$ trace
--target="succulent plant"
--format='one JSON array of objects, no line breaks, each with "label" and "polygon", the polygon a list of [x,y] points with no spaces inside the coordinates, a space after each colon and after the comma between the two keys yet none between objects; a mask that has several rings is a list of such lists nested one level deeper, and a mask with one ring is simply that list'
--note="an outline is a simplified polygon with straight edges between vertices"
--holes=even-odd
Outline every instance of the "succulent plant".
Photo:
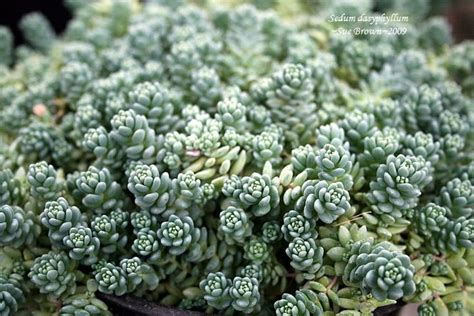
[{"label": "succulent plant", "polygon": [[161,256],[160,246],[159,243],[159,239],[154,231],[148,228],[141,228],[136,234],[136,239],[133,241],[132,250],[137,254],[144,258],[146,258],[151,262],[158,260]]},{"label": "succulent plant", "polygon": [[232,284],[229,290],[229,293],[232,300],[232,306],[235,310],[244,312],[245,313],[250,313],[255,310],[260,299],[259,288],[259,284],[256,278],[240,277],[236,277],[232,280]]},{"label": "succulent plant", "polygon": [[61,197],[54,201],[46,202],[44,210],[40,216],[41,223],[48,229],[48,236],[53,243],[62,243],[63,238],[68,234],[69,230],[79,224],[82,220],[80,210],[74,206],[70,206],[67,200]]},{"label": "succulent plant", "polygon": [[11,315],[15,314],[19,310],[19,306],[25,302],[25,297],[23,291],[16,284],[11,282],[6,278],[2,276],[0,279],[0,294],[2,303],[0,308],[0,312],[4,315]]},{"label": "succulent plant", "polygon": [[299,198],[296,204],[296,208],[304,213],[304,216],[308,218],[317,218],[326,223],[331,223],[346,212],[350,208],[349,199],[349,193],[345,190],[344,186],[341,182],[337,182],[329,184],[325,181],[318,181],[308,180],[302,185],[303,196]]},{"label": "succulent plant", "polygon": [[155,165],[149,165],[137,164],[132,168],[128,181],[128,189],[135,195],[135,204],[141,208],[155,214],[159,214],[165,210],[169,203],[173,203],[173,191],[170,190],[172,184],[170,179],[168,173],[161,174]]},{"label": "succulent plant", "polygon": [[55,199],[57,194],[58,188],[56,177],[56,172],[53,166],[43,161],[38,163],[30,165],[27,177],[28,182],[31,186],[30,190],[31,194],[35,197],[46,201]]},{"label": "succulent plant", "polygon": [[98,285],[98,291],[108,294],[122,295],[127,292],[127,281],[125,273],[121,267],[117,267],[110,263],[106,263],[106,265],[95,271],[95,279]]},{"label": "succulent plant", "polygon": [[[18,46],[11,30],[0,25],[0,315],[112,315],[101,296],[137,296],[152,304],[207,313],[267,315],[371,315],[396,302],[420,304],[419,315],[474,315],[472,271],[474,267],[474,110],[474,44],[469,41],[454,42],[445,19],[433,16],[440,4],[429,0],[371,1],[274,1],[248,0],[221,6],[221,1],[90,1],[65,0],[72,16],[64,32],[57,35],[45,17],[35,11],[24,16],[18,24],[26,43]],[[346,16],[367,17],[365,21],[345,21]],[[403,19],[381,23],[397,12]],[[360,23],[374,24],[362,31]],[[397,36],[383,36],[401,30]]]},{"label": "succulent plant", "polygon": [[314,239],[304,239],[300,237],[296,237],[290,242],[286,251],[287,256],[291,259],[290,263],[293,268],[298,271],[306,273],[310,275],[314,275],[322,266],[322,261],[324,252],[323,248],[316,245]]},{"label": "succulent plant", "polygon": [[32,245],[35,239],[39,234],[39,227],[35,221],[35,216],[31,213],[25,213],[24,210],[16,206],[2,205],[0,208],[0,244],[3,248],[4,246],[19,247],[25,245]]},{"label": "succulent plant", "polygon": [[76,277],[74,271],[75,265],[68,257],[65,253],[50,251],[50,252],[36,258],[28,275],[29,277],[40,292],[48,295],[53,298],[58,298],[64,295],[75,293],[76,283]]},{"label": "succulent plant", "polygon": [[268,176],[255,173],[248,177],[243,177],[241,180],[241,190],[236,191],[233,195],[235,196],[237,191],[238,198],[245,207],[249,207],[251,212],[256,216],[262,216],[268,213],[272,208],[276,208],[279,203],[279,195],[276,187]]},{"label": "succulent plant", "polygon": [[430,203],[420,209],[416,216],[417,216],[417,223],[420,233],[431,237],[432,232],[439,232],[445,226],[446,226],[449,220],[447,216],[448,216],[448,209],[444,207],[437,205],[433,203]]},{"label": "succulent plant", "polygon": [[288,293],[284,293],[281,299],[275,302],[274,307],[278,316],[285,315],[308,315],[312,312],[315,312],[315,309],[311,309],[305,301],[305,297],[300,293],[296,294],[296,297]]},{"label": "succulent plant", "polygon": [[283,224],[281,227],[285,240],[290,241],[298,237],[305,239],[315,238],[317,235],[315,228],[315,220],[311,218],[306,218],[302,215],[296,211],[292,210],[284,215],[283,220]]},{"label": "succulent plant", "polygon": [[236,208],[232,206],[230,206],[224,210],[220,214],[220,228],[226,237],[229,242],[237,242],[242,243],[245,239],[251,235],[252,224],[245,212],[241,209]]},{"label": "succulent plant", "polygon": [[185,217],[181,218],[175,215],[171,215],[167,221],[163,222],[157,232],[159,238],[162,245],[169,248],[169,252],[173,255],[179,255],[183,253],[190,248],[191,245],[199,239],[200,235],[200,230],[194,227],[193,220],[189,217]]},{"label": "succulent plant", "polygon": [[229,294],[232,285],[232,281],[226,278],[222,272],[215,273],[209,273],[205,279],[201,281],[199,285],[204,294],[204,298],[209,305],[219,310],[222,310],[228,307],[231,303],[231,298]]},{"label": "succulent plant", "polygon": [[245,250],[244,256],[249,260],[255,263],[260,264],[268,258],[269,254],[269,247],[263,240],[263,239],[254,238],[245,243],[244,248],[244,252]]},{"label": "succulent plant", "polygon": [[68,255],[72,260],[81,261],[81,263],[88,265],[92,265],[98,260],[97,256],[100,246],[100,242],[98,238],[92,236],[92,232],[90,228],[84,227],[71,227],[67,235],[63,239],[63,243],[65,248],[69,250]]},{"label": "succulent plant", "polygon": [[317,169],[319,178],[331,182],[342,182],[347,190],[352,187],[352,178],[350,174],[352,163],[349,153],[342,145],[336,146],[330,144],[326,144],[318,151],[316,158]]},{"label": "succulent plant", "polygon": [[275,222],[267,222],[263,224],[262,229],[262,238],[266,243],[270,244],[274,243],[280,239],[282,235],[281,236],[280,226]]},{"label": "succulent plant", "polygon": [[415,157],[402,155],[396,156],[391,155],[387,159],[386,163],[379,166],[377,170],[376,180],[370,183],[371,190],[367,196],[368,201],[372,204],[372,209],[379,214],[388,214],[394,218],[401,217],[401,210],[416,206],[418,197],[421,194],[420,187],[426,180],[429,175],[429,170],[426,170],[425,161]]},{"label": "succulent plant", "polygon": [[112,314],[108,309],[107,305],[103,302],[92,295],[87,293],[80,293],[71,296],[64,300],[62,306],[60,310],[60,314],[66,316],[70,316],[78,314],[91,315],[104,315],[108,316]]},{"label": "succulent plant", "polygon": [[176,120],[174,116],[174,106],[171,99],[170,94],[167,89],[163,87],[157,82],[144,82],[137,85],[133,90],[129,92],[128,97],[132,109],[138,114],[146,117],[150,127],[155,129],[159,134],[173,130]]},{"label": "succulent plant", "polygon": [[34,47],[44,52],[45,52],[50,48],[53,43],[55,39],[55,34],[53,29],[51,25],[44,15],[38,12],[33,12],[21,18],[20,24],[20,28],[26,40]]},{"label": "succulent plant", "polygon": [[113,253],[119,249],[125,246],[128,240],[127,235],[119,235],[117,224],[115,220],[106,215],[102,215],[100,216],[96,216],[91,222],[91,229],[94,237],[97,237],[99,240],[101,245],[100,250],[105,253]]},{"label": "succulent plant", "polygon": [[22,192],[20,184],[18,180],[14,178],[12,171],[10,169],[0,170],[0,203],[1,205],[5,204],[14,203],[21,199]]},{"label": "succulent plant", "polygon": [[120,186],[117,182],[113,181],[110,172],[107,168],[100,169],[91,166],[88,170],[82,173],[76,181],[77,191],[77,196],[82,199],[82,204],[86,207],[94,210],[95,213],[99,214],[106,213],[113,209],[122,207],[123,203],[123,193]]},{"label": "succulent plant", "polygon": [[355,254],[351,256],[344,272],[344,276],[350,282],[360,282],[362,290],[371,294],[377,299],[382,301],[388,298],[395,300],[415,292],[415,284],[413,280],[414,272],[414,268],[410,261],[409,257],[396,251],[390,251],[389,245],[382,243],[374,246],[368,253],[363,253]]}]

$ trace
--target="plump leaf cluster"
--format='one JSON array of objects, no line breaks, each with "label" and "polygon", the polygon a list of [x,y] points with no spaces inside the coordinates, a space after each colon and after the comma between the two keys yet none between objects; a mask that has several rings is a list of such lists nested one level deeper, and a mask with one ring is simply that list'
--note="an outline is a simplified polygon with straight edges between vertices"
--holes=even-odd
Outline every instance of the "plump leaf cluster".
[{"label": "plump leaf cluster", "polygon": [[[66,0],[73,17],[62,35],[56,35],[48,20],[39,13],[29,13],[18,23],[27,44],[15,47],[11,31],[0,25],[0,315],[112,315],[100,295],[133,295],[161,305],[221,315],[370,315],[378,308],[401,301],[419,304],[419,315],[474,315],[474,42],[453,43],[449,27],[443,19],[429,15],[436,11],[427,0],[375,1],[216,1]],[[369,34],[341,34],[341,30],[361,26],[354,22],[337,20],[340,16],[370,17],[377,21],[404,15],[409,19],[365,25]],[[393,36],[384,36],[395,29],[407,31]]]}]

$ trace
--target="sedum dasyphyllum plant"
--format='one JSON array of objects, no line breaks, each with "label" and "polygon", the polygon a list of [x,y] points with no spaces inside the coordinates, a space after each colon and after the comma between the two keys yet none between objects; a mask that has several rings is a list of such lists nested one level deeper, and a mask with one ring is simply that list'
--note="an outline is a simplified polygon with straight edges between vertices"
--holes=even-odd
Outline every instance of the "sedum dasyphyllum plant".
[{"label": "sedum dasyphyllum plant", "polygon": [[[13,47],[12,33],[0,26],[0,315],[111,315],[100,295],[136,295],[154,303],[213,314],[292,315],[371,315],[377,308],[401,301],[419,303],[419,315],[474,315],[474,42],[453,43],[445,20],[427,17],[429,1],[259,1],[238,5],[236,1],[153,1],[68,1],[74,16],[63,35],[57,36],[42,14],[30,13],[19,24],[28,45]],[[395,25],[408,29],[404,35],[343,35],[333,31],[348,24],[329,21],[329,16],[342,13],[379,15],[383,12],[409,15],[409,22]]]}]

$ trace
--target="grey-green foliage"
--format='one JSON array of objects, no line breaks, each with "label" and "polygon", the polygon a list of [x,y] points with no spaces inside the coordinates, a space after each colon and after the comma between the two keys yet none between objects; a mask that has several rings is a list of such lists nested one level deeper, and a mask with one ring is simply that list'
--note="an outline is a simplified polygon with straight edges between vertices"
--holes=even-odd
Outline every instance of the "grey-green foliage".
[{"label": "grey-green foliage", "polygon": [[326,223],[332,223],[340,216],[344,214],[350,207],[349,201],[350,197],[348,192],[344,187],[343,183],[339,182],[329,183],[325,181],[307,180],[302,187],[302,196],[296,201],[296,209],[303,212],[304,216],[310,219],[317,218]]},{"label": "grey-green foliage", "polygon": [[215,119],[211,119],[203,117],[190,120],[186,127],[186,131],[189,136],[184,139],[187,149],[198,150],[202,152],[206,155],[211,155],[219,148],[221,144],[220,142],[221,138],[220,133],[223,125],[222,121]]},{"label": "grey-green foliage", "polygon": [[457,252],[464,248],[472,248],[474,244],[474,219],[470,218],[460,217],[455,220],[446,222],[447,223],[439,232],[435,233],[433,237],[428,239],[428,242],[432,250],[436,253]]},{"label": "grey-green foliage", "polygon": [[448,216],[448,209],[444,207],[433,203],[429,203],[420,209],[416,214],[416,223],[420,233],[427,236],[432,236],[433,232],[434,233],[440,232],[441,229],[446,226],[449,220],[447,216]]},{"label": "grey-green foliage", "polygon": [[36,158],[40,160],[47,160],[50,158],[50,154],[53,147],[53,142],[56,135],[54,135],[54,130],[50,127],[42,123],[34,122],[30,126],[22,128],[19,134],[20,138],[20,142],[19,144],[21,152],[29,157],[30,160],[34,160]]},{"label": "grey-green foliage", "polygon": [[438,17],[433,17],[425,21],[420,31],[420,46],[427,49],[431,49],[437,51],[441,51],[447,45],[451,44],[452,40],[450,27],[445,20]]},{"label": "grey-green foliage", "polygon": [[252,223],[245,212],[241,209],[231,206],[229,206],[219,214],[220,219],[220,223],[219,228],[223,233],[225,237],[226,242],[230,244],[237,242],[242,243],[245,239],[251,235]]},{"label": "grey-green foliage", "polygon": [[222,310],[228,307],[231,303],[231,298],[229,294],[230,289],[233,282],[225,276],[221,271],[216,273],[209,273],[206,278],[201,281],[199,285],[204,295],[204,299],[206,300],[207,304],[219,310]]},{"label": "grey-green foliage", "polygon": [[21,186],[19,180],[15,178],[11,170],[9,169],[5,169],[0,171],[0,205],[9,204],[14,204],[20,200],[22,196],[22,191]]},{"label": "grey-green foliage", "polygon": [[13,42],[13,37],[11,31],[6,27],[2,26],[1,28],[0,26],[0,63],[7,66],[11,64],[12,60]]},{"label": "grey-green foliage", "polygon": [[312,102],[314,98],[313,90],[314,84],[311,79],[311,69],[300,64],[286,64],[279,71],[275,72],[265,94],[265,102],[271,112],[274,122],[279,124],[285,129],[285,136],[289,142],[298,144],[305,143],[309,136],[309,130],[312,130],[317,122],[314,112],[315,106]]},{"label": "grey-green foliage", "polygon": [[238,129],[242,129],[245,123],[246,116],[245,116],[247,108],[242,104],[235,98],[229,98],[218,102],[217,105],[218,117],[226,127],[227,126],[233,127]]},{"label": "grey-green foliage", "polygon": [[76,108],[75,104],[89,89],[93,79],[94,75],[88,65],[80,62],[71,62],[63,67],[60,74],[60,87],[62,92],[70,103],[72,108]]},{"label": "grey-green foliage", "polygon": [[135,235],[136,234],[142,229],[147,228],[152,228],[156,227],[157,219],[154,215],[153,217],[150,212],[146,210],[142,210],[138,212],[133,212],[130,216],[130,222],[133,227]]},{"label": "grey-green foliage", "polygon": [[392,218],[400,218],[402,215],[401,210],[411,208],[417,205],[418,199],[421,193],[420,189],[430,181],[430,172],[427,166],[427,162],[420,156],[415,157],[411,156],[398,155],[398,156],[391,155],[387,159],[386,163],[379,166],[376,175],[376,179],[370,182],[370,191],[367,195],[367,199],[371,204],[371,208],[375,213],[388,216]]},{"label": "grey-green foliage", "polygon": [[312,218],[306,218],[295,210],[291,210],[287,213],[283,215],[283,223],[281,227],[281,230],[285,239],[285,240],[289,242],[295,238],[299,237],[303,239],[307,239],[316,238],[317,234],[315,227],[315,220]]},{"label": "grey-green foliage", "polygon": [[257,264],[260,264],[268,259],[269,255],[270,255],[269,250],[270,246],[261,238],[252,238],[246,242],[244,246],[244,257],[249,260]]},{"label": "grey-green foliage", "polygon": [[106,213],[113,209],[120,208],[124,202],[124,198],[122,190],[119,184],[113,180],[109,170],[106,168],[99,169],[91,165],[88,170],[81,173],[75,183],[77,190],[73,193],[76,198],[80,200],[85,207],[92,210],[97,214]]},{"label": "grey-green foliage", "polygon": [[334,52],[337,58],[338,66],[337,72],[339,76],[351,82],[356,82],[360,80],[364,80],[368,75],[373,65],[373,57],[370,53],[369,45],[367,42],[358,40],[351,40],[346,43],[341,50],[337,49]]},{"label": "grey-green foliage", "polygon": [[128,190],[134,194],[135,198],[135,204],[144,210],[148,210],[154,214],[160,214],[166,209],[169,204],[173,203],[174,199],[174,192],[172,189],[172,182],[167,172],[160,173],[156,165],[146,165],[138,163],[138,164],[134,166],[130,173],[128,180]]},{"label": "grey-green foliage", "polygon": [[331,144],[326,144],[318,151],[315,159],[319,178],[331,182],[342,182],[345,188],[348,190],[352,187],[353,183],[352,177],[350,173],[352,167],[352,163],[349,152],[343,145],[335,146]]},{"label": "grey-green foliage", "polygon": [[127,291],[134,291],[138,286],[145,288],[149,290],[154,290],[158,285],[160,280],[154,268],[151,266],[145,263],[138,257],[131,258],[124,258],[119,262],[119,266],[123,271],[127,280]]},{"label": "grey-green foliage", "polygon": [[12,282],[3,276],[0,279],[0,300],[2,303],[0,307],[0,315],[13,315],[17,312],[19,308],[25,301],[25,297],[23,292],[21,288],[14,282]]},{"label": "grey-green foliage", "polygon": [[91,221],[91,228],[93,236],[98,238],[100,242],[100,251],[106,254],[110,254],[114,253],[119,250],[123,249],[127,245],[128,236],[124,234],[119,234],[119,227],[114,219],[107,215],[96,215]]},{"label": "grey-green foliage", "polygon": [[382,99],[379,104],[373,104],[372,114],[373,113],[376,120],[379,125],[384,126],[398,127],[402,124],[401,113],[401,109],[398,102],[388,98],[386,99]]},{"label": "grey-green foliage", "polygon": [[423,85],[419,87],[412,87],[407,93],[401,101],[402,110],[402,114],[404,117],[407,130],[417,132],[419,129],[424,130],[429,130],[432,124],[437,121],[436,119],[441,113],[443,109],[441,95],[436,89],[427,85]]},{"label": "grey-green foliage", "polygon": [[462,152],[466,145],[464,137],[458,134],[448,134],[440,139],[441,149],[442,158],[447,161],[455,161],[460,158],[461,155],[458,153]]},{"label": "grey-green foliage", "polygon": [[153,129],[158,133],[164,133],[172,130],[176,128],[177,118],[175,115],[175,110],[174,105],[171,99],[172,96],[168,90],[157,82],[144,82],[137,85],[133,90],[129,92],[128,97],[131,109],[133,109],[137,114],[146,116],[149,127]]},{"label": "grey-green foliage", "polygon": [[63,304],[60,310],[60,315],[65,316],[71,316],[79,314],[88,315],[102,315],[107,316],[111,315],[106,304],[92,295],[88,293],[79,293],[68,297],[68,298],[63,301]]},{"label": "grey-green foliage", "polygon": [[203,192],[200,179],[198,179],[194,173],[190,171],[187,172],[178,174],[178,175],[173,181],[173,187],[177,196],[177,200],[175,201],[175,205],[177,208],[185,210],[195,203],[203,201]]},{"label": "grey-green foliage", "polygon": [[32,196],[40,200],[46,201],[55,199],[58,193],[59,187],[58,188],[57,177],[56,172],[53,166],[48,164],[44,160],[35,164],[31,164],[28,169],[27,179],[30,185],[30,192]]},{"label": "grey-green foliage", "polygon": [[204,67],[196,70],[192,73],[192,84],[190,88],[190,100],[201,108],[203,109],[207,109],[211,111],[214,109],[222,93],[222,85],[219,77],[214,68]]},{"label": "grey-green foliage", "polygon": [[458,81],[465,91],[472,96],[472,78],[471,73],[473,68],[472,65],[472,57],[473,46],[471,42],[466,42],[455,46],[449,54],[445,61],[446,67],[450,74]]},{"label": "grey-green foliage", "polygon": [[30,212],[26,212],[21,208],[17,206],[11,206],[6,204],[1,206],[0,207],[0,243],[3,247],[8,246],[17,248],[24,245],[32,245],[39,233],[39,228],[36,223],[34,215]]},{"label": "grey-green foliage", "polygon": [[63,47],[62,54],[62,60],[65,65],[75,62],[84,64],[88,66],[92,70],[98,69],[98,63],[99,61],[97,57],[96,51],[93,45],[89,43],[85,42],[74,41],[68,43]]},{"label": "grey-green foliage", "polygon": [[436,308],[433,303],[434,302],[428,302],[420,305],[417,310],[419,316],[427,316],[436,315]]},{"label": "grey-green foliage", "polygon": [[262,282],[263,280],[263,270],[261,266],[256,264],[250,264],[245,266],[240,269],[239,274],[240,276],[245,277],[255,278],[259,281],[257,282]]},{"label": "grey-green foliage", "polygon": [[289,243],[286,249],[286,253],[290,260],[290,264],[295,270],[303,273],[305,279],[312,279],[317,272],[322,268],[324,249],[316,244],[313,238],[304,239],[300,237],[296,237]]},{"label": "grey-green foliage", "polygon": [[136,23],[130,26],[126,39],[128,43],[127,47],[133,57],[143,61],[150,59],[156,59],[160,57],[162,49],[160,35],[156,28],[160,26],[158,20],[155,24],[151,21],[143,21],[140,23]]},{"label": "grey-green foliage", "polygon": [[263,175],[255,173],[250,176],[240,179],[236,179],[237,183],[231,193],[230,191],[224,187],[224,194],[231,196],[251,211],[256,216],[263,216],[273,209],[277,209],[279,202],[279,194],[276,186],[267,175]]},{"label": "grey-green foliage", "polygon": [[446,186],[441,187],[440,198],[441,204],[445,206],[450,210],[449,215],[455,218],[463,216],[468,218],[472,217],[473,212],[474,200],[474,186],[470,181],[466,180],[462,181],[458,178],[455,178],[447,183]]},{"label": "grey-green foliage", "polygon": [[142,257],[147,259],[147,261],[152,262],[156,261],[161,258],[162,254],[160,247],[159,239],[155,231],[147,227],[145,227],[140,229],[135,233],[136,237],[132,245],[132,249],[134,252]]},{"label": "grey-green foliage", "polygon": [[375,168],[380,164],[386,161],[387,157],[396,153],[400,147],[399,142],[397,138],[386,134],[382,132],[377,132],[372,136],[364,139],[364,150],[358,158],[359,162],[364,166]]},{"label": "grey-green foliage", "polygon": [[90,130],[88,129],[100,128],[102,120],[102,116],[99,110],[95,108],[92,104],[92,100],[82,103],[83,98],[78,103],[78,107],[74,117],[74,132],[77,133],[77,139],[86,139],[85,134]]},{"label": "grey-green foliage", "polygon": [[364,246],[358,249],[358,253],[352,254],[344,271],[344,277],[350,282],[360,284],[362,291],[371,293],[377,300],[394,299],[398,299],[407,295],[412,295],[415,291],[415,284],[413,280],[414,268],[411,264],[408,256],[390,249],[390,244],[385,243],[381,243],[368,249]]},{"label": "grey-green foliage", "polygon": [[55,40],[55,34],[53,29],[50,23],[41,13],[37,12],[32,12],[22,17],[20,21],[19,26],[22,32],[24,37],[29,44],[34,48],[39,50],[45,53],[50,49],[53,44]]},{"label": "grey-green foliage", "polygon": [[169,249],[170,254],[174,255],[178,255],[182,254],[192,246],[192,244],[197,242],[200,237],[200,230],[194,226],[193,220],[188,216],[181,218],[175,215],[171,215],[168,220],[163,222],[157,232],[157,234],[160,239],[161,244]]},{"label": "grey-green foliage", "polygon": [[70,228],[74,227],[80,223],[82,219],[80,210],[74,206],[70,206],[67,200],[60,196],[56,201],[50,201],[46,202],[44,210],[40,216],[41,223],[48,229],[48,236],[53,244],[62,244],[63,239],[69,232]]},{"label": "grey-green foliage", "polygon": [[108,294],[114,294],[119,296],[125,294],[127,291],[127,279],[125,273],[121,267],[115,266],[111,263],[106,263],[105,266],[100,267],[100,269],[94,271],[96,281],[98,285],[98,291]]},{"label": "grey-green foliage", "polygon": [[362,152],[364,147],[364,139],[367,137],[373,136],[377,130],[375,124],[375,118],[373,114],[368,114],[358,110],[347,114],[345,118],[338,123],[344,130],[344,134],[346,138],[350,141],[351,146],[351,150],[355,152]]},{"label": "grey-green foliage", "polygon": [[408,155],[417,156],[421,156],[427,160],[434,164],[439,160],[439,153],[440,146],[439,142],[434,140],[432,134],[426,134],[418,130],[414,135],[407,135],[403,140],[404,149],[402,150]]},{"label": "grey-green foliage", "polygon": [[276,315],[280,316],[287,315],[308,315],[311,313],[316,313],[317,309],[315,308],[315,304],[310,300],[314,297],[309,298],[303,291],[297,291],[294,296],[288,293],[283,293],[282,298],[274,303],[274,307],[276,312]]},{"label": "grey-green foliage", "polygon": [[334,101],[337,97],[337,79],[334,77],[333,72],[336,66],[336,62],[335,58],[331,53],[322,52],[321,53],[306,62],[306,63],[311,69],[312,77],[315,82],[316,101],[321,102],[330,102]]},{"label": "grey-green foliage", "polygon": [[283,150],[283,146],[280,142],[280,136],[272,133],[267,132],[263,132],[260,134],[255,136],[252,140],[252,144],[254,163],[259,167],[263,167],[266,162],[270,162],[273,165],[278,165],[281,160],[280,156]]},{"label": "grey-green foliage", "polygon": [[171,81],[176,85],[180,87],[188,87],[191,83],[191,78],[188,74],[193,70],[200,68],[202,66],[202,62],[198,52],[196,50],[196,46],[194,42],[190,40],[185,40],[187,41],[176,42],[172,44],[170,52],[166,57],[166,61],[169,68],[169,72]]},{"label": "grey-green foliage", "polygon": [[292,150],[291,155],[291,162],[293,169],[296,173],[300,173],[305,171],[311,179],[317,176],[317,168],[316,170],[317,165],[316,160],[317,152],[313,147],[309,145],[300,146]]},{"label": "grey-green foliage", "polygon": [[92,152],[97,158],[99,163],[114,170],[115,169],[121,168],[121,160],[125,158],[125,153],[122,149],[120,143],[118,143],[111,137],[103,126],[99,126],[98,128],[90,129],[85,133],[82,142],[82,146],[88,151]]},{"label": "grey-green foliage", "polygon": [[270,244],[276,243],[282,236],[280,229],[280,227],[277,222],[273,221],[271,221],[263,224],[261,229],[262,231],[262,238],[265,243]]},{"label": "grey-green foliage", "polygon": [[320,126],[316,131],[316,143],[319,148],[323,147],[327,144],[331,144],[335,146],[342,145],[346,147],[349,146],[349,143],[345,142],[345,130],[334,123],[329,123],[331,124]]},{"label": "grey-green foliage", "polygon": [[67,168],[67,165],[74,162],[77,159],[78,153],[73,145],[64,138],[65,137],[60,136],[60,137],[55,138],[51,146],[55,150],[51,154],[52,161],[59,166]]},{"label": "grey-green foliage", "polygon": [[313,87],[312,83],[310,79],[311,74],[311,70],[299,64],[297,65],[289,64],[284,67],[281,72],[275,73],[272,79],[271,90],[266,93],[267,103],[270,107],[274,107],[286,105],[292,105],[297,106],[307,102],[311,102],[313,97],[311,94]]},{"label": "grey-green foliage", "polygon": [[50,298],[57,299],[63,295],[72,294],[75,292],[76,286],[76,277],[74,271],[75,266],[74,262],[70,260],[66,254],[62,252],[57,252],[51,251],[41,256],[36,258],[32,267],[28,275],[29,277],[41,293],[47,294]]},{"label": "grey-green foliage", "polygon": [[251,313],[256,310],[258,310],[258,304],[260,300],[259,283],[256,278],[242,277],[236,277],[232,280],[232,284],[229,290],[229,293],[232,300],[232,306],[235,310],[244,312],[245,313]]},{"label": "grey-green foliage", "polygon": [[98,238],[94,236],[92,236],[92,232],[90,228],[81,226],[76,227],[71,227],[67,235],[63,238],[63,242],[64,246],[68,251],[69,257],[73,260],[79,261],[83,264],[87,265],[91,265],[95,263],[98,259],[97,257],[100,245],[100,242]]},{"label": "grey-green foliage", "polygon": [[146,117],[138,114],[132,110],[121,110],[111,119],[112,130],[110,133],[111,138],[124,148],[124,150],[128,158],[134,160],[139,160],[148,161],[153,159],[157,149],[156,150],[155,134],[154,130],[149,127]]},{"label": "grey-green foliage", "polygon": [[[20,21],[28,46],[14,47],[10,32],[0,26],[0,260],[0,314],[110,315],[98,292],[118,296],[128,293],[164,305],[210,313],[300,315],[367,315],[398,300],[421,303],[421,315],[471,314],[474,184],[473,145],[474,45],[466,41],[452,46],[449,31],[442,19],[426,17],[436,9],[428,6],[428,0],[298,1],[251,0],[230,6],[214,6],[204,1],[149,1],[121,0],[92,3],[68,0],[74,15],[63,36],[56,38],[49,24],[36,13]],[[332,30],[349,25],[326,19],[341,14],[382,18],[395,13],[409,16],[409,21],[381,27],[383,31],[408,30],[396,36],[366,34],[339,36]]]},{"label": "grey-green foliage", "polygon": [[[277,315],[320,315],[332,309],[334,305],[342,304],[339,299],[338,295],[331,287],[331,285],[327,279],[322,279],[321,282],[312,281],[308,283],[308,287],[296,291],[294,295],[288,293],[284,293],[281,299],[275,302],[274,307]],[[353,311],[349,310],[349,314]],[[346,308],[350,308],[347,305]]]}]

